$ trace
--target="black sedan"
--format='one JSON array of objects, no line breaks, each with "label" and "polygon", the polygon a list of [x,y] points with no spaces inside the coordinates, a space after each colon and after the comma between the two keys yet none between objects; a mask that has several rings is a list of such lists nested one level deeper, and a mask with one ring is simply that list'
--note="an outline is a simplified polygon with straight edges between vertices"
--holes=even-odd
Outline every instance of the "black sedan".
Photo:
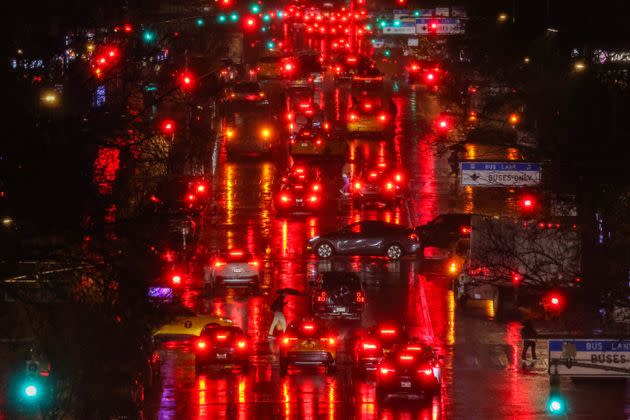
[{"label": "black sedan", "polygon": [[393,260],[400,259],[403,255],[416,253],[420,248],[418,237],[414,231],[403,226],[379,221],[363,221],[348,225],[340,230],[314,237],[308,241],[307,247],[314,252],[321,258],[329,258],[336,254],[345,255],[384,255]]},{"label": "black sedan", "polygon": [[314,316],[321,318],[335,318],[360,319],[366,300],[365,292],[361,281],[355,273],[351,272],[327,272],[320,273],[314,287],[312,295],[312,305]]}]

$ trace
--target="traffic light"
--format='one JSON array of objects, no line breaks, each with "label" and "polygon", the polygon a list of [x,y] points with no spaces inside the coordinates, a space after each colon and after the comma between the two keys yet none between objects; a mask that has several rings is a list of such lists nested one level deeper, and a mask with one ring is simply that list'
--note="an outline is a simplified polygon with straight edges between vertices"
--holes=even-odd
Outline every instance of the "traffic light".
[{"label": "traffic light", "polygon": [[129,33],[133,32],[133,26],[130,24],[128,23],[123,26],[123,30],[125,33]]},{"label": "traffic light", "polygon": [[396,1],[398,6],[402,6],[406,5],[406,0],[398,0]]},{"label": "traffic light", "polygon": [[446,116],[443,115],[438,117],[438,118],[435,122],[436,127],[438,132],[444,134],[448,132],[451,128],[451,123],[450,119]]},{"label": "traffic light", "polygon": [[196,82],[196,80],[193,74],[187,71],[183,71],[185,72],[182,72],[179,78],[180,89],[184,91],[190,91],[194,86]]},{"label": "traffic light", "polygon": [[239,16],[238,13],[234,12],[233,11],[230,15],[230,20],[233,22],[237,22],[239,20]]},{"label": "traffic light", "polygon": [[433,20],[429,22],[428,25],[427,29],[429,34],[437,34],[438,26],[438,22],[434,20]]},{"label": "traffic light", "polygon": [[205,22],[206,21],[202,18],[197,18],[195,22],[197,27],[201,27],[204,26]]},{"label": "traffic light", "polygon": [[150,44],[156,41],[157,35],[155,31],[149,29],[145,29],[142,33],[142,39],[145,43]]},{"label": "traffic light", "polygon": [[551,313],[558,313],[563,311],[566,303],[564,295],[557,291],[552,291],[543,296],[542,305],[546,312]]},{"label": "traffic light", "polygon": [[244,19],[243,24],[245,29],[249,31],[255,30],[257,28],[258,24],[257,19],[253,16],[249,16]]},{"label": "traffic light", "polygon": [[174,134],[176,126],[175,122],[171,119],[166,119],[164,120],[163,120],[160,126],[160,129],[162,133],[166,135],[170,135]]},{"label": "traffic light", "polygon": [[527,194],[520,197],[518,203],[521,213],[528,214],[534,212],[537,208],[537,198],[533,195]]},{"label": "traffic light", "polygon": [[261,10],[259,5],[255,3],[250,6],[250,11],[255,14],[258,14],[260,11]]},{"label": "traffic light", "polygon": [[218,2],[220,6],[226,8],[232,5],[232,0],[219,0]]},{"label": "traffic light", "polygon": [[561,415],[565,414],[566,410],[566,404],[563,398],[557,395],[551,395],[548,401],[547,407],[549,414],[554,415]]},{"label": "traffic light", "polygon": [[218,14],[217,17],[217,22],[220,24],[224,23],[228,20],[227,19],[226,15],[222,14]]}]

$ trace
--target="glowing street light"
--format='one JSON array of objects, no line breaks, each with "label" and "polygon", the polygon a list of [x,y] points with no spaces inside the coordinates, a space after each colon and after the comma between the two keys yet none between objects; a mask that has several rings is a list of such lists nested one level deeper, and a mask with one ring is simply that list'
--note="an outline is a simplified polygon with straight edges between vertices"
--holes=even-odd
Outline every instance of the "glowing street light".
[{"label": "glowing street light", "polygon": [[503,23],[507,22],[507,21],[509,17],[507,13],[501,13],[497,16],[497,20],[499,23]]},{"label": "glowing street light", "polygon": [[48,90],[43,92],[40,98],[42,104],[49,107],[53,107],[58,105],[60,99],[59,96],[58,92],[54,90]]}]

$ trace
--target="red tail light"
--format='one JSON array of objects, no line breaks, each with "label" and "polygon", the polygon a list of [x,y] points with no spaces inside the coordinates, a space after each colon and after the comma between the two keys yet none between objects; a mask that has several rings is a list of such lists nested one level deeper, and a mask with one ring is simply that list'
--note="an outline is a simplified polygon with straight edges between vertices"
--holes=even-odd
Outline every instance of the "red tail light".
[{"label": "red tail light", "polygon": [[376,343],[368,342],[363,342],[361,348],[362,346],[363,351],[377,350],[378,346]]},{"label": "red tail light", "polygon": [[237,342],[237,348],[240,349],[245,349],[247,345],[247,342],[245,340],[241,340]]},{"label": "red tail light", "polygon": [[314,331],[315,327],[313,324],[305,324],[301,327],[306,331]]},{"label": "red tail light", "polygon": [[415,233],[411,233],[408,235],[408,239],[412,241],[418,241],[418,235]]},{"label": "red tail light", "polygon": [[224,261],[220,260],[216,260],[214,264],[215,267],[218,268],[226,265],[227,263]]},{"label": "red tail light", "polygon": [[418,370],[418,372],[420,375],[429,376],[433,375],[433,370],[430,368],[425,368]]},{"label": "red tail light", "polygon": [[196,348],[199,350],[205,350],[208,346],[206,341],[202,340],[198,340],[196,344]]},{"label": "red tail light", "polygon": [[296,341],[297,339],[296,337],[286,336],[284,336],[281,341],[281,344],[284,346],[289,346],[292,341]]},{"label": "red tail light", "polygon": [[360,182],[355,182],[354,185],[354,189],[356,190],[360,190],[362,186]]},{"label": "red tail light", "polygon": [[395,373],[395,369],[393,367],[387,366],[382,366],[379,370],[379,374],[380,372],[381,376],[388,376],[394,373]]},{"label": "red tail light", "polygon": [[321,338],[321,340],[327,342],[325,343],[331,346],[337,345],[336,344],[336,338],[332,337],[327,337],[329,338]]},{"label": "red tail light", "polygon": [[321,189],[321,185],[316,183],[312,185],[312,190],[315,191],[319,191]]},{"label": "red tail light", "polygon": [[356,121],[358,119],[358,115],[354,113],[350,113],[352,114],[349,114],[349,117],[350,121]]},{"label": "red tail light", "polygon": [[327,297],[327,293],[325,291],[321,291],[317,297],[317,301],[320,302],[325,302]]},{"label": "red tail light", "polygon": [[378,118],[379,118],[380,121],[383,122],[387,121],[388,115],[384,113],[381,113]]},{"label": "red tail light", "polygon": [[397,330],[395,329],[391,329],[387,328],[385,329],[380,329],[380,334],[383,335],[392,336],[397,334]]},{"label": "red tail light", "polygon": [[395,174],[394,178],[397,183],[398,183],[402,182],[403,178],[402,174],[400,173],[396,173],[398,174]]},{"label": "red tail light", "polygon": [[180,275],[173,275],[171,280],[174,285],[180,285],[182,280]]},{"label": "red tail light", "polygon": [[470,226],[461,226],[460,229],[460,234],[464,236],[469,235],[470,235],[471,231],[472,230]]},{"label": "red tail light", "polygon": [[399,360],[403,363],[409,363],[413,361],[415,356],[406,354],[402,354],[399,356]]},{"label": "red tail light", "polygon": [[188,202],[189,201],[193,201],[195,200],[195,196],[191,194],[190,193],[187,197]]},{"label": "red tail light", "polygon": [[389,191],[393,190],[394,186],[392,182],[387,182],[385,185],[385,189]]},{"label": "red tail light", "polygon": [[202,184],[199,184],[196,189],[197,192],[200,193],[204,193],[206,190],[206,186]]},{"label": "red tail light", "polygon": [[291,200],[289,195],[287,194],[282,194],[280,197],[280,199],[281,203],[286,204],[288,204],[290,201]]},{"label": "red tail light", "polygon": [[365,296],[363,292],[364,291],[358,291],[357,293],[356,291],[355,301],[358,303],[365,303]]},{"label": "red tail light", "polygon": [[311,195],[309,198],[309,202],[313,204],[318,202],[319,201],[319,197],[315,195]]},{"label": "red tail light", "polygon": [[378,173],[373,171],[369,173],[369,177],[371,178],[374,178],[378,177]]},{"label": "red tail light", "polygon": [[234,251],[230,251],[230,256],[235,257],[240,257],[244,255],[244,252],[239,250],[232,250]]},{"label": "red tail light", "polygon": [[217,340],[222,341],[226,339],[227,337],[227,335],[223,334],[217,334],[215,337]]},{"label": "red tail light", "polygon": [[253,261],[249,261],[248,264],[249,265],[254,267],[258,267],[259,266],[259,262],[256,260],[251,260]]}]

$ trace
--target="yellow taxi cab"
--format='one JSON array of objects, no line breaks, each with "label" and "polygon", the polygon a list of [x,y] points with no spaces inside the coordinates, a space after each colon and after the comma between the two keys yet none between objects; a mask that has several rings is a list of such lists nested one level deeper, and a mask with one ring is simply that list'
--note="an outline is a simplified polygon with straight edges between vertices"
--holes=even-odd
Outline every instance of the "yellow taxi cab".
[{"label": "yellow taxi cab", "polygon": [[331,374],[335,372],[336,362],[337,335],[328,330],[319,322],[310,319],[297,323],[290,324],[285,333],[279,336],[280,356],[280,375],[287,375],[289,367],[324,367],[326,374]]},{"label": "yellow taxi cab", "polygon": [[284,76],[284,71],[283,64],[287,61],[287,57],[280,55],[271,55],[269,56],[261,57],[257,63],[256,72],[258,80],[273,79],[280,79]]},{"label": "yellow taxi cab", "polygon": [[198,314],[190,309],[183,306],[174,306],[166,310],[168,316],[170,316],[170,320],[155,330],[152,337],[160,340],[173,339],[182,339],[198,337],[206,326],[212,325],[219,326],[232,326],[232,321],[228,318],[207,314]]},{"label": "yellow taxi cab", "polygon": [[368,99],[353,100],[354,104],[347,114],[346,128],[349,133],[355,133],[359,132],[368,133],[383,132],[394,129],[393,115],[385,108],[380,100]]}]

